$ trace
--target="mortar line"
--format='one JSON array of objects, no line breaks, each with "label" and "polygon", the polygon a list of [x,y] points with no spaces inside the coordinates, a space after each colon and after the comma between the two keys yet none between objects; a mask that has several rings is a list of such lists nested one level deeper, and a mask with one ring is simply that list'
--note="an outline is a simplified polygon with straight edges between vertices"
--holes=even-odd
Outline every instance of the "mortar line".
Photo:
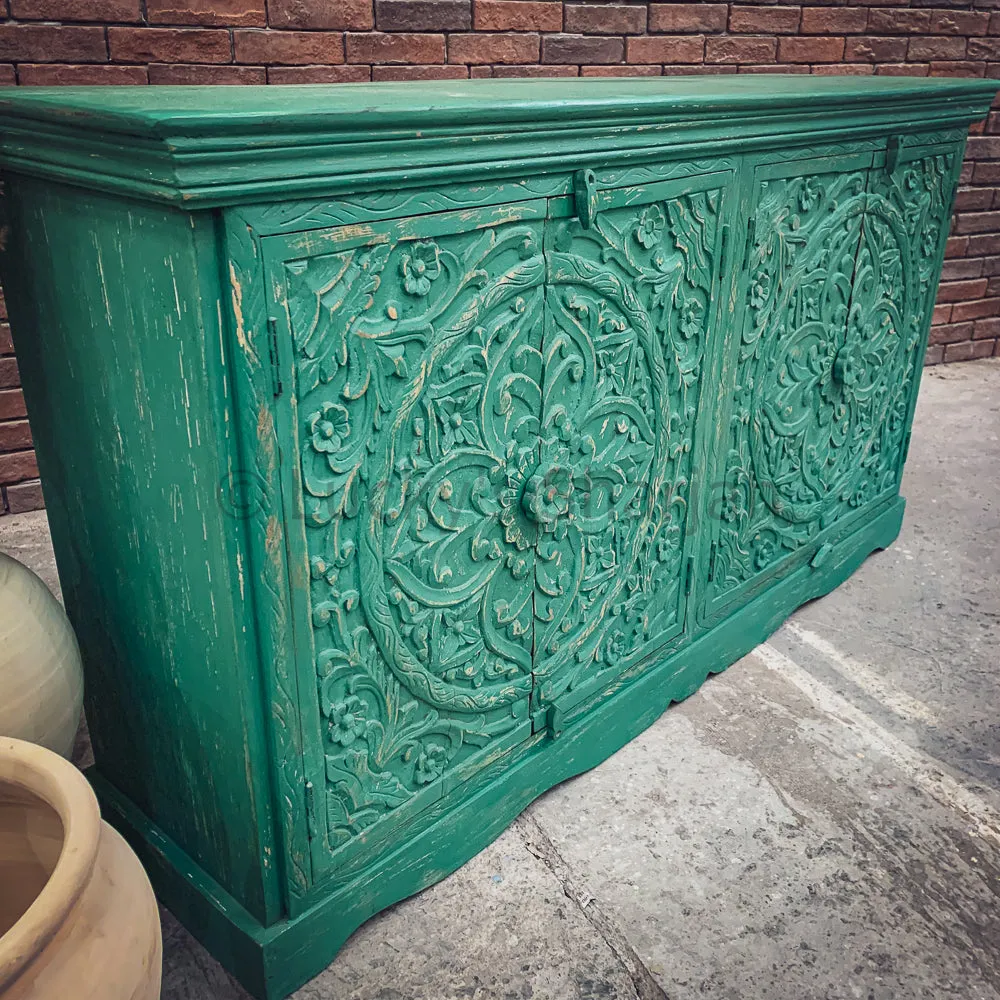
[{"label": "mortar line", "polygon": [[577,888],[573,873],[553,841],[530,811],[524,811],[513,824],[529,852],[543,863],[557,880],[564,895],[572,901],[610,949],[631,980],[639,1000],[669,1000],[668,996],[656,980],[624,934],[600,906],[597,900],[584,891]]},{"label": "mortar line", "polygon": [[1000,812],[985,799],[959,781],[948,772],[944,763],[913,747],[886,729],[864,712],[811,674],[788,656],[768,643],[763,643],[751,653],[767,668],[782,677],[806,695],[821,712],[850,730],[888,759],[898,768],[923,792],[949,810],[961,814],[974,825],[971,832],[1000,846]]}]

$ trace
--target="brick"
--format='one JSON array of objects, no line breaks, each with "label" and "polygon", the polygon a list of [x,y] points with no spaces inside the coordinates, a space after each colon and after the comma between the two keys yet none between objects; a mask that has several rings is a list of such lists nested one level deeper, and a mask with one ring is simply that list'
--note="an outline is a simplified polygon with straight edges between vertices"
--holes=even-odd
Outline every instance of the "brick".
[{"label": "brick", "polygon": [[14,349],[13,344],[10,326],[6,321],[0,324],[0,355],[9,355],[14,353]]},{"label": "brick", "polygon": [[313,65],[336,64],[344,63],[344,45],[342,32],[311,32],[239,29],[233,32],[233,37],[236,62],[258,64]]},{"label": "brick", "polygon": [[968,39],[967,48],[967,54],[970,59],[982,59],[995,60],[1000,59],[1000,37],[994,37],[990,38],[972,38]]},{"label": "brick", "polygon": [[20,379],[16,359],[13,357],[2,357],[0,360],[0,389],[13,388],[20,386]]},{"label": "brick", "polygon": [[659,63],[688,64],[697,64],[702,62],[704,57],[704,35],[685,35],[671,36],[663,35],[627,39],[626,48],[626,58],[628,63],[653,64]]},{"label": "brick", "polygon": [[374,27],[373,5],[371,0],[268,0],[268,23],[271,27],[295,29],[368,30]]},{"label": "brick", "polygon": [[876,75],[899,76],[927,76],[929,72],[929,64],[891,64],[881,65],[876,67]]},{"label": "brick", "polygon": [[683,3],[681,4],[653,4],[649,5],[648,28],[649,32],[678,33],[704,33],[726,31],[729,8],[726,4],[706,3]]},{"label": "brick", "polygon": [[492,67],[488,66],[472,66],[468,68],[469,70],[469,75],[471,79],[490,78],[493,76]]},{"label": "brick", "polygon": [[346,54],[348,62],[360,62],[374,64],[399,63],[404,64],[423,65],[445,62],[445,36],[441,34],[415,34],[411,33],[389,34],[381,33],[359,34],[347,33],[346,37]]},{"label": "brick", "polygon": [[989,317],[977,319],[974,323],[973,339],[995,338],[1000,337],[1000,316]]},{"label": "brick", "polygon": [[943,361],[943,347],[939,346],[929,346],[926,351],[924,361],[925,366],[937,365]]},{"label": "brick", "polygon": [[939,286],[937,298],[938,303],[971,300],[980,298],[985,292],[987,283],[985,278],[954,282],[942,282]]},{"label": "brick", "polygon": [[778,61],[794,63],[831,63],[840,61],[843,57],[845,49],[845,39],[841,37],[781,37],[778,42]]},{"label": "brick", "polygon": [[986,64],[979,62],[957,61],[944,61],[940,62],[930,62],[929,77],[960,77],[983,78]]},{"label": "brick", "polygon": [[930,328],[929,343],[934,344],[944,344],[967,340],[971,339],[974,327],[970,321],[962,324],[948,324]]},{"label": "brick", "polygon": [[32,438],[29,424],[27,420],[0,422],[0,452],[7,452],[32,448]]},{"label": "brick", "polygon": [[[656,76],[662,75],[662,68],[658,65],[606,65],[604,66],[580,66],[580,75],[586,77],[621,77]],[[689,66],[684,72],[690,72]]]},{"label": "brick", "polygon": [[903,62],[906,58],[908,43],[907,39],[898,37],[874,36],[864,36],[860,37],[848,37],[846,41],[844,59],[851,61],[864,61],[876,63],[886,63]]},{"label": "brick", "polygon": [[864,75],[873,75],[874,71],[874,65],[867,63],[861,63],[855,64],[842,62],[833,64],[815,65],[811,68],[814,75],[824,75],[828,76],[843,75],[863,76]]},{"label": "brick", "polygon": [[747,63],[762,64],[776,61],[777,41],[774,37],[754,36],[728,37],[710,37],[706,39],[705,62],[710,63]]},{"label": "brick", "polygon": [[631,34],[640,34],[646,31],[647,14],[645,5],[602,3],[585,3],[581,4],[566,4],[564,11],[564,30],[571,33],[624,35]]},{"label": "brick", "polygon": [[17,79],[14,66],[10,64],[0,64],[0,84],[5,85],[16,85]]},{"label": "brick", "polygon": [[986,296],[989,298],[993,298],[1000,297],[1000,277],[995,276],[988,279]]},{"label": "brick", "polygon": [[442,31],[469,31],[472,26],[472,9],[471,0],[375,0],[375,28],[380,31],[434,32]]},{"label": "brick", "polygon": [[264,67],[221,65],[169,64],[159,64],[151,63],[148,68],[150,85],[255,85],[267,83],[266,71]]},{"label": "brick", "polygon": [[932,34],[948,34],[970,36],[984,35],[989,32],[990,16],[987,12],[976,12],[952,10],[944,11],[931,11],[931,17],[928,31]]},{"label": "brick", "polygon": [[966,152],[969,158],[975,160],[1000,160],[1000,136],[988,136],[981,139],[970,139]]},{"label": "brick", "polygon": [[4,390],[0,392],[0,420],[26,417],[26,412],[22,390],[18,389]]},{"label": "brick", "polygon": [[1000,212],[993,211],[989,212],[979,212],[965,213],[957,217],[955,229],[956,234],[967,234],[993,232],[1000,231]]},{"label": "brick", "polygon": [[744,6],[732,5],[728,24],[730,32],[755,34],[766,33],[794,33],[798,31],[800,19],[800,8],[795,6]]},{"label": "brick", "polygon": [[988,342],[967,342],[969,343],[952,344],[946,345],[944,356],[945,362],[962,361],[979,359],[991,356],[993,345]]},{"label": "brick", "polygon": [[952,259],[965,256],[966,254],[969,241],[969,237],[958,237],[950,236],[946,242],[945,259]]},{"label": "brick", "polygon": [[990,208],[994,197],[994,188],[969,188],[963,187],[957,191],[952,211],[960,212],[969,211],[982,211]]},{"label": "brick", "polygon": [[149,28],[109,27],[108,32],[109,45],[112,61],[132,62],[185,63],[225,63],[231,61],[231,44],[229,32],[225,30],[192,28]]},{"label": "brick", "polygon": [[497,78],[558,77],[577,77],[580,72],[580,67],[573,65],[498,65],[493,67],[493,76]]},{"label": "brick", "polygon": [[983,258],[961,258],[953,260],[946,261],[942,269],[941,280],[946,282],[960,280],[978,278],[983,275]]},{"label": "brick", "polygon": [[362,65],[347,65],[321,66],[278,67],[267,67],[267,82],[274,85],[355,82],[363,82],[371,80],[371,67]]},{"label": "brick", "polygon": [[889,10],[872,8],[869,12],[867,30],[875,34],[925,33],[929,30],[931,15],[929,11],[907,10]]},{"label": "brick", "polygon": [[966,54],[966,39],[943,36],[912,37],[909,42],[908,53],[908,59],[915,61],[934,60],[959,60],[964,58]]},{"label": "brick", "polygon": [[39,479],[8,486],[6,490],[9,512],[14,514],[43,509],[45,505],[41,483]]},{"label": "brick", "polygon": [[473,25],[478,30],[504,31],[509,30],[538,31],[561,31],[563,27],[563,6],[561,2],[531,2],[531,0],[475,0],[473,10]]},{"label": "brick", "polygon": [[23,85],[49,86],[116,85],[142,85],[148,83],[148,75],[146,66],[105,64],[43,64],[23,63],[18,66],[18,82]]},{"label": "brick", "polygon": [[0,483],[5,485],[38,478],[38,469],[34,451],[28,450],[0,454]]},{"label": "brick", "polygon": [[492,64],[538,63],[540,51],[538,34],[530,33],[473,33],[448,35],[447,53],[448,63]]},{"label": "brick", "polygon": [[961,184],[967,184],[971,182],[973,164],[970,160],[966,159],[963,163],[960,171],[959,182]]},{"label": "brick", "polygon": [[108,61],[103,27],[20,24],[0,24],[0,60],[39,62],[58,62],[79,63]]},{"label": "brick", "polygon": [[147,19],[150,24],[191,25],[226,27],[264,27],[267,22],[264,0],[146,0]]},{"label": "brick", "polygon": [[622,38],[612,37],[598,37],[569,34],[543,35],[541,61],[545,63],[609,64],[621,62],[624,54],[624,43]]},{"label": "brick", "polygon": [[29,20],[76,22],[140,22],[142,18],[140,0],[10,0],[11,17],[16,20]]},{"label": "brick", "polygon": [[967,245],[966,254],[970,256],[987,256],[1000,254],[1000,235],[983,235],[979,236],[971,236]]},{"label": "brick", "polygon": [[962,322],[1000,315],[1000,296],[991,298],[983,298],[977,301],[957,303],[953,306],[951,319],[952,323]]},{"label": "brick", "polygon": [[952,308],[950,304],[941,304],[934,307],[932,314],[932,325],[938,325],[944,324],[949,321]]},{"label": "brick", "polygon": [[662,66],[663,75],[735,75],[741,68],[737,66],[721,64],[703,65],[666,65]]},{"label": "brick", "polygon": [[858,34],[866,31],[868,22],[868,9],[864,7],[803,7],[800,31],[804,34],[832,35],[841,34]]},{"label": "brick", "polygon": [[399,80],[467,79],[469,75],[468,66],[435,64],[424,66],[398,65],[378,66],[372,66],[372,79],[376,81]]}]

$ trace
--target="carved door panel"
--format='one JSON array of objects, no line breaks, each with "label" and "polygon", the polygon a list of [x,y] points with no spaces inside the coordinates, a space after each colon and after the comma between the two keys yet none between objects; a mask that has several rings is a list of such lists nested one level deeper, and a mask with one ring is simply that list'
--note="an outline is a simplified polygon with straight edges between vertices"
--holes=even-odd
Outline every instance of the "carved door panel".
[{"label": "carved door panel", "polygon": [[542,245],[544,200],[265,239],[280,366],[294,386],[278,400],[279,440],[298,442],[298,456],[286,457],[285,504],[306,773],[310,776],[313,881],[335,865],[341,872],[360,843],[369,847],[529,733],[528,704],[532,681],[535,522],[523,517],[518,486],[535,463],[541,407],[541,353],[545,269]]},{"label": "carved door panel", "polygon": [[[833,542],[850,530],[862,508],[888,501],[896,492],[912,398],[913,372],[925,335],[930,283],[943,240],[947,206],[931,205],[951,188],[938,164],[919,172],[919,195],[908,198],[903,184],[885,180],[884,156],[862,155],[757,166],[750,195],[743,316],[726,348],[724,384],[736,384],[726,421],[720,422],[716,468],[720,471],[713,508],[713,539],[708,559],[708,617],[749,598],[774,575],[806,565],[821,566]],[[924,269],[924,302],[919,298],[920,269]]]},{"label": "carved door panel", "polygon": [[873,503],[898,491],[908,445],[910,428],[950,219],[952,197],[964,150],[954,143],[901,149],[895,163],[886,164],[886,154],[879,154],[871,172],[848,328],[848,348],[855,353],[857,372],[852,402],[866,422],[863,434],[871,440],[862,458],[852,500],[858,504]]},{"label": "carved door panel", "polygon": [[696,417],[708,353],[713,343],[725,192],[733,174],[719,172],[597,193],[592,224],[587,228],[577,219],[552,219],[546,235],[547,275],[539,461],[526,486],[525,509],[539,528],[535,565],[535,706],[550,706],[548,724],[558,728],[558,716],[680,634],[685,626],[687,531]]}]

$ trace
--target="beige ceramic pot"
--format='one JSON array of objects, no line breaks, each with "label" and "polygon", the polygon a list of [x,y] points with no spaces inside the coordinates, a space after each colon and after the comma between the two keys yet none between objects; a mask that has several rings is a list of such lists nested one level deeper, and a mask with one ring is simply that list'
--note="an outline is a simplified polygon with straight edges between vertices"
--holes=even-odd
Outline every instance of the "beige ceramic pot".
[{"label": "beige ceramic pot", "polygon": [[48,750],[19,740],[0,738],[0,1000],[155,1000],[160,994],[161,964],[161,933],[157,906],[149,881],[137,858],[119,834],[101,820],[97,800],[83,775],[74,766]]},{"label": "beige ceramic pot", "polygon": [[10,556],[0,553],[0,734],[40,744],[64,756],[70,756],[80,719],[83,689],[83,675],[80,654],[75,635],[63,608],[38,576]]}]

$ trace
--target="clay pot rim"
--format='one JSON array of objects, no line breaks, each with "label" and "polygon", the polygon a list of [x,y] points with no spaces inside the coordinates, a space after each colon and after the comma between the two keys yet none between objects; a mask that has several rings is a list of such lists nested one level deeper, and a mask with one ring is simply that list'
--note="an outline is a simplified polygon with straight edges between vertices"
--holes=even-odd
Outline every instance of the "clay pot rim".
[{"label": "clay pot rim", "polygon": [[11,738],[0,738],[0,785],[10,785],[33,795],[50,806],[60,818],[63,828],[63,842],[55,868],[42,890],[29,907],[0,940],[0,992],[19,975],[25,965],[52,940],[90,881],[95,865],[100,840],[101,820],[97,799],[88,782],[76,767],[55,753],[37,745]]}]

